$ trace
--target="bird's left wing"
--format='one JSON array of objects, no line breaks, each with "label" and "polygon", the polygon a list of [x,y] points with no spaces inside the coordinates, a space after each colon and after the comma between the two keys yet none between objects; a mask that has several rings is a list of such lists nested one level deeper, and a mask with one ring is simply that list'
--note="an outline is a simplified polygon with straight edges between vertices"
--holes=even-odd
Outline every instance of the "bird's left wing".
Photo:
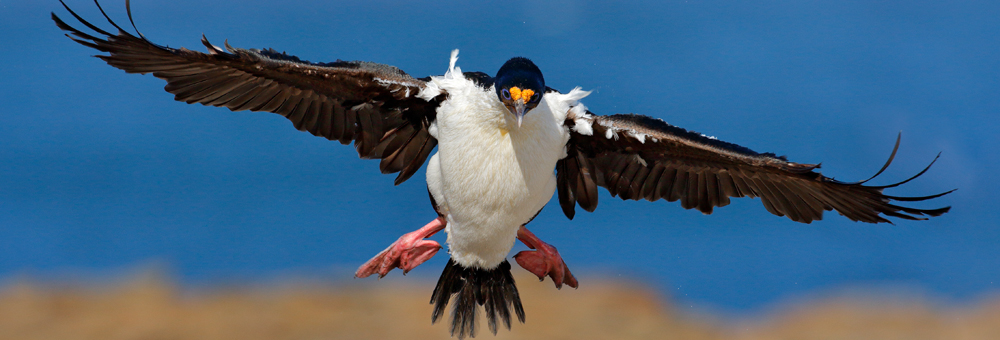
[{"label": "bird's left wing", "polygon": [[[67,10],[85,26],[96,32],[97,36],[85,33],[67,24],[53,13],[52,18],[58,27],[70,33],[66,35],[81,44],[109,54],[97,56],[110,65],[130,73],[151,74],[168,82],[164,90],[175,95],[175,100],[229,108],[233,111],[245,110],[274,112],[288,118],[297,129],[346,144],[353,142],[361,158],[381,159],[380,170],[384,173],[398,173],[396,184],[403,182],[418,170],[438,142],[426,130],[435,117],[435,110],[445,94],[435,93],[422,99],[416,96],[427,87],[423,80],[415,79],[396,67],[361,61],[339,61],[328,63],[312,63],[272,49],[263,50],[234,48],[225,43],[225,51],[202,38],[208,54],[181,48],[177,49],[154,44],[137,31],[138,37],[123,30],[101,10],[107,20],[118,30],[117,34],[109,33],[84,20],[63,3]],[[126,0],[130,22],[131,12]]]},{"label": "bird's left wing", "polygon": [[[923,174],[927,169],[900,183],[882,186],[863,185],[867,181],[848,183],[828,178],[815,171],[818,165],[794,163],[770,153],[757,153],[747,148],[679,128],[649,117],[632,114],[601,116],[586,112],[570,112],[566,122],[572,134],[567,146],[567,157],[557,163],[557,190],[562,209],[569,218],[574,217],[576,203],[588,211],[595,211],[597,204],[597,186],[605,187],[613,195],[624,199],[654,201],[663,198],[669,201],[680,200],[683,208],[696,208],[709,215],[715,207],[728,206],[730,197],[760,197],[765,208],[771,213],[805,223],[821,219],[824,211],[834,210],[852,220],[872,223],[891,222],[881,215],[907,219],[926,219],[920,216],[939,216],[951,208],[919,209],[897,205],[896,201],[911,202],[936,198],[950,192],[921,197],[899,197],[882,194],[883,189],[897,186]],[[895,149],[882,170],[888,166],[895,154]]]}]

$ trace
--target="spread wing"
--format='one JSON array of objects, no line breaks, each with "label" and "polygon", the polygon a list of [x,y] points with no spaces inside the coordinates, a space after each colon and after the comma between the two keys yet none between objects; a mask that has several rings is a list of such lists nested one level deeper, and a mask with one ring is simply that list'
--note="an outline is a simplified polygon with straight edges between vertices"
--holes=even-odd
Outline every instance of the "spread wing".
[{"label": "spread wing", "polygon": [[175,95],[175,100],[229,108],[233,111],[245,110],[274,112],[288,118],[297,129],[346,144],[353,142],[361,158],[381,159],[380,170],[384,173],[400,172],[395,181],[397,185],[415,174],[437,143],[436,139],[429,134],[427,128],[435,118],[435,109],[446,94],[440,94],[428,100],[416,97],[426,86],[425,82],[414,78],[395,67],[363,61],[313,63],[270,49],[265,50],[233,48],[226,43],[224,50],[201,38],[209,53],[197,52],[183,48],[177,49],[154,44],[137,31],[138,37],[127,32],[116,24],[101,10],[107,20],[118,30],[118,34],[111,34],[84,20],[63,3],[70,14],[97,34],[92,35],[71,27],[53,13],[52,18],[58,27],[69,32],[68,37],[81,44],[109,54],[96,56],[110,65],[130,73],[151,74],[168,82],[164,90]]},{"label": "spread wing", "polygon": [[[574,216],[576,203],[589,212],[595,211],[597,204],[597,186],[601,186],[620,199],[681,201],[682,208],[696,208],[709,215],[715,207],[728,206],[731,197],[759,197],[768,211],[779,216],[786,216],[794,221],[807,223],[821,219],[824,211],[834,210],[852,220],[872,223],[889,222],[888,216],[912,220],[941,215],[951,208],[919,209],[901,206],[897,202],[923,201],[945,195],[951,191],[923,197],[898,197],[883,194],[883,189],[895,187],[922,175],[930,166],[911,178],[895,184],[880,186],[864,185],[866,181],[847,183],[828,178],[815,171],[819,165],[793,163],[769,153],[758,153],[746,148],[672,126],[660,120],[634,114],[603,116],[571,112],[565,123],[570,126],[571,137],[567,146],[567,157],[557,163],[559,200],[565,214],[570,218]],[[882,172],[891,162],[899,145],[899,139],[886,165],[873,178]]]}]

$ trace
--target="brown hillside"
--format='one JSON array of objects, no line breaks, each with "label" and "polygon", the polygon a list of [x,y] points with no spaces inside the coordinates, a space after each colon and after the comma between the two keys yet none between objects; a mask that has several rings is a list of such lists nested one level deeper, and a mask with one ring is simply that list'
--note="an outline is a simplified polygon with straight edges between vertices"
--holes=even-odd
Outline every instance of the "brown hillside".
[{"label": "brown hillside", "polygon": [[[430,325],[429,295],[432,285],[426,282],[403,285],[394,282],[369,280],[348,285],[286,285],[281,287],[250,289],[222,289],[199,293],[182,292],[160,280],[148,278],[104,287],[81,285],[60,286],[26,283],[10,285],[0,290],[0,340],[100,339],[104,340],[239,339],[448,339],[446,324]],[[518,277],[527,317],[527,324],[515,324],[512,331],[501,330],[495,338],[483,326],[477,339],[889,339],[1000,339],[1000,300],[993,299],[974,306],[942,309],[920,302],[877,303],[863,298],[827,299],[793,305],[750,320],[725,320],[702,315],[697,317],[675,310],[659,295],[638,285],[618,282],[590,282],[579,289],[554,290],[549,282],[539,283],[529,277]]]}]

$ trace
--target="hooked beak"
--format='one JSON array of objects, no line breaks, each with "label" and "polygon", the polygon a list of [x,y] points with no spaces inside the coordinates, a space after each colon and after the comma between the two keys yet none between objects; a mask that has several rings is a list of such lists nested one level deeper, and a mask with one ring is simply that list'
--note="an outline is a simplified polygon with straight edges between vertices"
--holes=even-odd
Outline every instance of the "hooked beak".
[{"label": "hooked beak", "polygon": [[519,128],[522,124],[524,116],[528,110],[527,103],[521,99],[516,100],[512,100],[504,101],[504,105],[508,110],[514,117],[517,123],[517,125]]},{"label": "hooked beak", "polygon": [[520,128],[522,124],[523,118],[526,112],[526,105],[524,100],[517,100],[514,104],[514,110],[511,112],[514,113],[517,123],[518,127]]}]

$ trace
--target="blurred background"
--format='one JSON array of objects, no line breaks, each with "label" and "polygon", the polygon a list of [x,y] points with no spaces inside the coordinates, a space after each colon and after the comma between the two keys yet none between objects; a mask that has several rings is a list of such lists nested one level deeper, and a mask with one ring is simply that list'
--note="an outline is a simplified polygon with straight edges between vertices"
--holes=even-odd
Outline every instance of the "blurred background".
[{"label": "blurred background", "polygon": [[[889,155],[900,130],[903,142],[892,167],[873,182],[885,185],[914,175],[941,152],[941,160],[922,177],[887,194],[918,197],[959,187],[959,191],[919,207],[954,206],[951,213],[928,221],[875,225],[855,223],[831,212],[809,226],[769,214],[757,199],[740,199],[710,215],[680,208],[678,202],[624,202],[602,193],[597,211],[566,219],[554,203],[530,224],[534,233],[559,249],[582,288],[557,290],[516,268],[529,320],[501,338],[828,338],[984,339],[1000,325],[1000,229],[991,195],[999,190],[1000,129],[1000,3],[992,1],[772,1],[761,3],[718,1],[593,2],[350,2],[291,0],[137,2],[131,3],[136,26],[155,43],[199,50],[203,32],[215,45],[278,49],[311,61],[368,60],[396,66],[416,77],[443,74],[451,49],[461,49],[459,64],[464,70],[494,73],[506,59],[518,55],[531,58],[543,70],[548,86],[565,91],[578,86],[595,92],[583,101],[596,114],[641,113],[759,151],[787,155],[791,161],[823,164],[822,173],[849,182],[874,175]],[[296,131],[284,117],[177,103],[152,76],[127,75],[90,56],[97,52],[67,40],[49,18],[51,11],[72,24],[72,18],[57,1],[0,1],[0,30],[5,48],[0,69],[0,309],[0,339],[106,338],[135,339],[214,338],[392,338],[416,332],[436,339],[448,335],[445,325],[430,326],[428,298],[447,257],[442,253],[405,277],[396,272],[381,280],[352,280],[353,270],[397,238],[434,218],[421,172],[399,187],[377,170],[377,162],[358,160],[353,148]],[[68,0],[66,4],[100,27],[111,29],[91,1]],[[124,1],[103,1],[107,13],[125,27]]]}]

